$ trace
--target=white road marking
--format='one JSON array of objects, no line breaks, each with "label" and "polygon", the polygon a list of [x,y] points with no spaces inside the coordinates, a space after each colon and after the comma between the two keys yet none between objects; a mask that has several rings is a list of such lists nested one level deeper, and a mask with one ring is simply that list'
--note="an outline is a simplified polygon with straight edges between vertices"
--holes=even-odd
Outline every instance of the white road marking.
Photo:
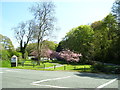
[{"label": "white road marking", "polygon": [[102,88],[108,85],[109,84],[110,84],[118,79],[116,78],[104,84],[97,87],[98,88]]},{"label": "white road marking", "polygon": [[0,73],[4,73],[2,72],[0,72]]},{"label": "white road marking", "polygon": [[72,76],[67,76],[67,77],[55,78],[51,79],[47,79],[34,82],[33,81],[34,84],[43,82],[47,81],[56,80],[67,78],[71,77]]},{"label": "white road marking", "polygon": [[10,70],[6,70],[6,71],[11,72],[20,72],[18,71]]},{"label": "white road marking", "polygon": [[44,86],[56,88],[70,88],[68,87],[63,87],[59,86],[47,85],[35,84],[31,84],[33,85],[40,86]]},{"label": "white road marking", "polygon": [[48,81],[56,80],[63,79],[71,77],[72,76],[66,76],[68,77],[55,78],[51,79],[39,80],[41,81],[32,82],[32,85],[43,86],[45,86],[57,88],[69,88],[67,87],[56,86],[50,85],[41,85],[40,83]]}]

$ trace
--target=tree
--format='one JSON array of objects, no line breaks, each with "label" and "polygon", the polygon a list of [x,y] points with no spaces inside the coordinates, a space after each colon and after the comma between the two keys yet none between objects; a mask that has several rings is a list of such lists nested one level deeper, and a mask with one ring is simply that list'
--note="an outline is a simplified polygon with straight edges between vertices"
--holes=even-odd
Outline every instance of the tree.
[{"label": "tree", "polygon": [[102,22],[103,21],[96,21],[92,23],[91,26],[95,32],[96,29],[97,30],[99,30],[101,28]]},{"label": "tree", "polygon": [[[41,43],[43,43],[41,48],[43,49],[47,49],[46,48],[51,50],[55,51],[55,50],[57,46],[57,44],[52,41],[45,40]],[[30,45],[29,43],[26,49],[26,50],[28,53],[29,54],[32,52],[37,50],[37,43],[30,43]]]},{"label": "tree", "polygon": [[2,36],[4,35],[0,34],[0,41],[1,49],[10,50],[14,50],[14,47],[11,40],[9,40],[11,39],[6,36]]},{"label": "tree", "polygon": [[6,50],[0,50],[0,60],[9,60],[10,56],[9,52]]},{"label": "tree", "polygon": [[33,34],[35,30],[35,24],[33,20],[29,20],[31,21],[25,22],[20,23],[17,27],[13,28],[15,35],[15,36],[17,40],[20,45],[20,51],[22,54],[22,58],[24,58],[24,53],[25,55],[26,48],[29,42],[33,40]]},{"label": "tree", "polygon": [[[48,49],[50,48],[42,48],[41,53],[41,57],[44,58],[44,57],[51,58],[51,54],[55,51]],[[35,56],[36,59],[38,56],[38,54],[37,50],[35,50],[31,52],[30,55]],[[38,60],[39,59],[37,59],[37,60]]]},{"label": "tree", "polygon": [[56,52],[59,52],[63,50],[62,41],[60,42],[59,43],[56,49]]},{"label": "tree", "polygon": [[59,58],[62,59],[66,61],[68,62],[66,63],[73,62],[79,62],[80,58],[79,57],[83,55],[79,54],[73,52],[69,50],[67,50],[59,52],[58,56],[59,55],[58,59]]},{"label": "tree", "polygon": [[52,41],[45,40],[41,43],[43,43],[42,48],[49,48],[51,50],[55,51],[58,45],[57,43],[56,45],[56,43]]},{"label": "tree", "polygon": [[36,33],[35,31],[34,36],[37,40],[37,44],[38,56],[39,62],[38,60],[38,65],[40,65],[40,61],[41,53],[42,43],[45,37],[49,35],[52,31],[54,28],[54,22],[55,18],[54,15],[54,7],[55,7],[53,3],[51,2],[39,2],[41,3],[36,3],[36,5],[31,8],[31,12],[33,13],[36,23]]},{"label": "tree", "polygon": [[113,5],[112,9],[112,13],[116,18],[119,25],[120,27],[120,0],[116,0]]},{"label": "tree", "polygon": [[30,54],[31,53],[36,50],[37,50],[37,43],[29,43],[26,48],[26,50],[28,53],[29,56]]},{"label": "tree", "polygon": [[14,47],[11,40],[9,40],[11,39],[6,36],[2,36],[4,35],[0,34],[0,59],[3,60],[7,60],[11,57],[10,52],[13,52],[14,51]]},{"label": "tree", "polygon": [[[114,55],[116,57],[113,57],[117,59],[114,59],[118,61],[115,63],[117,63],[120,62],[119,60],[120,56],[120,46],[119,48],[120,42],[120,0],[116,0],[113,5],[112,10],[112,14],[116,17],[117,23],[118,25],[116,29],[117,33],[117,37],[115,41],[114,42],[112,47],[114,52],[115,52]],[[120,64],[120,63],[119,63],[119,64]]]},{"label": "tree", "polygon": [[81,53],[82,55],[82,60],[85,61],[93,59],[92,58],[92,54],[91,54],[93,51],[93,44],[92,46],[94,32],[92,28],[88,25],[83,25],[79,26],[75,28],[74,28],[69,32],[67,34],[61,43],[62,43],[62,45],[65,51],[66,49],[69,50],[70,50],[74,52]]},{"label": "tree", "polygon": [[13,57],[11,56],[16,54],[14,53],[15,51],[14,47],[11,40],[9,40],[11,39],[6,36],[2,36],[4,35],[0,34],[0,59],[3,60],[10,60],[10,58]]},{"label": "tree", "polygon": [[93,40],[94,48],[94,59],[98,61],[105,62],[107,62],[111,63],[109,62],[114,62],[115,60],[113,52],[114,54],[114,52],[112,48],[113,46],[113,42],[116,41],[117,37],[117,23],[114,16],[110,13],[110,14],[106,16],[103,20],[96,22],[92,23],[91,26],[93,28],[94,32],[94,42]]}]

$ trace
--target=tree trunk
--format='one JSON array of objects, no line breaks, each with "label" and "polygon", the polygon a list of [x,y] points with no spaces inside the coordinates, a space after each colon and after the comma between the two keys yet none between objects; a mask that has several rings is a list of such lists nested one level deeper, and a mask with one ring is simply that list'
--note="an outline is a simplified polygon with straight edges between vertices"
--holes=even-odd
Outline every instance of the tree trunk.
[{"label": "tree trunk", "polygon": [[20,52],[22,53],[22,57],[24,60],[24,52],[25,54],[24,50],[22,40],[20,42]]},{"label": "tree trunk", "polygon": [[38,65],[40,65],[40,57],[41,59],[40,55],[41,57],[40,53],[41,55],[40,50],[40,40],[38,38],[38,43],[37,48],[38,54],[37,59],[38,57],[37,64]]},{"label": "tree trunk", "polygon": [[26,46],[27,48],[27,43],[24,43],[24,48],[23,45],[22,41],[21,39],[20,46],[20,51],[22,54],[22,58],[25,59],[25,55],[24,57]]}]

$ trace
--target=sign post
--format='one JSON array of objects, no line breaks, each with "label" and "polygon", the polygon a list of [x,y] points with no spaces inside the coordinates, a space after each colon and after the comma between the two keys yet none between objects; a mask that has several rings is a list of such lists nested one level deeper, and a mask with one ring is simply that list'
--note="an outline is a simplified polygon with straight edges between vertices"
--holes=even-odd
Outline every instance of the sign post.
[{"label": "sign post", "polygon": [[11,67],[17,67],[18,64],[17,60],[17,56],[13,55],[11,59]]}]

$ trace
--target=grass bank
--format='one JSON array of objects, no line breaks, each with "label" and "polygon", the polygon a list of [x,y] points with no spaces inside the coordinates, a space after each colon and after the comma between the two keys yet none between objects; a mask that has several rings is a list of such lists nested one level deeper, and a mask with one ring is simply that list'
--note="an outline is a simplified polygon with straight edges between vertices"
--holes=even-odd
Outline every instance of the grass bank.
[{"label": "grass bank", "polygon": [[[40,62],[42,63],[39,65],[36,64],[38,63],[30,60],[22,60],[20,61],[21,63],[17,65],[19,66],[15,67],[11,67],[11,62],[8,60],[1,60],[0,63],[1,64],[0,67],[14,68],[19,69],[27,69],[36,70],[40,70],[55,71],[72,71],[85,72],[100,73],[115,74],[119,74],[120,71],[117,68],[120,68],[120,66],[115,66],[103,65],[105,66],[99,65],[81,65],[75,64],[71,65],[70,63],[70,65],[63,63],[62,62],[62,66],[58,67],[57,65],[56,67],[56,64],[60,65],[61,64],[56,62],[54,63],[51,61]],[[115,70],[117,69],[117,71]]]},{"label": "grass bank", "polygon": [[[37,63],[30,60],[26,60],[25,59],[24,64],[18,64],[18,66],[16,67],[11,67],[11,62],[8,60],[2,60],[4,61],[0,61],[1,65],[1,67],[13,68],[24,69],[40,70],[57,71],[61,70],[59,71],[63,70],[76,71],[83,71],[90,72],[91,70],[91,65],[72,65],[62,64],[63,66],[58,67],[53,63],[50,62],[52,61],[41,63],[40,65],[36,65]],[[46,68],[51,67],[48,69]],[[22,60],[21,62],[23,62]]]}]

